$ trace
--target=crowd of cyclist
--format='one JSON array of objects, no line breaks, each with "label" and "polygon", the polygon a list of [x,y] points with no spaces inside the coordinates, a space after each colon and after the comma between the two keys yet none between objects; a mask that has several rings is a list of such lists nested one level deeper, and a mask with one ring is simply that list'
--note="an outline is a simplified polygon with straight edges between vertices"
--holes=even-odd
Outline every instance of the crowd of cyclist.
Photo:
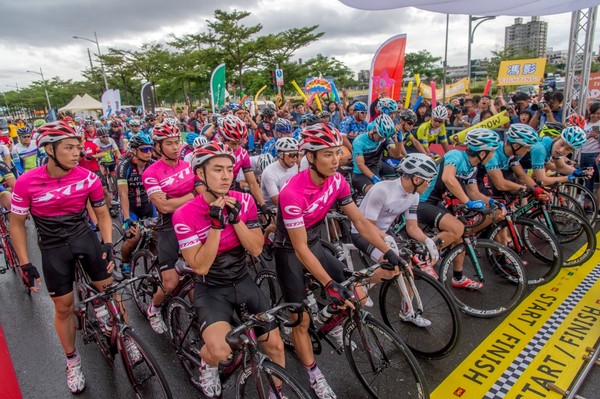
[{"label": "crowd of cyclist", "polygon": [[[543,185],[592,176],[592,170],[575,167],[567,156],[583,147],[596,130],[582,117],[573,114],[561,125],[550,109],[538,131],[518,115],[521,109],[502,135],[482,127],[470,130],[459,148],[448,139],[447,127],[470,125],[472,109],[452,104],[403,110],[393,99],[380,98],[369,107],[360,100],[344,107],[331,102],[324,111],[306,112],[307,105],[286,103],[278,110],[267,107],[253,119],[245,108],[227,107],[214,114],[202,109],[177,118],[148,114],[139,119],[122,116],[95,119],[64,116],[57,122],[34,121],[33,125],[18,128],[18,141],[2,140],[9,147],[0,163],[2,205],[11,209],[10,229],[24,276],[34,291],[41,285],[38,269],[31,264],[27,249],[26,221],[30,214],[36,225],[46,287],[55,305],[55,326],[67,359],[67,383],[72,393],[81,392],[86,385],[75,343],[73,304],[74,263],[80,258],[98,290],[113,279],[112,273],[129,276],[131,255],[139,236],[138,219],[156,217],[157,251],[164,291],[156,291],[147,315],[152,329],[160,335],[167,330],[160,311],[165,296],[176,287],[180,277],[174,269],[180,254],[199,278],[193,295],[203,341],[199,386],[207,398],[221,395],[218,364],[229,357],[231,351],[224,338],[231,325],[236,308],[243,303],[251,314],[269,310],[269,302],[248,273],[245,255],[259,256],[266,245],[272,247],[276,270],[285,301],[300,303],[306,299],[304,273],[306,269],[321,283],[336,306],[351,306],[352,293],[342,286],[344,265],[320,244],[323,222],[334,206],[351,219],[353,244],[375,261],[389,264],[373,277],[374,283],[399,274],[398,266],[407,262],[399,255],[395,240],[386,233],[396,218],[404,214],[407,234],[426,245],[431,259],[425,270],[437,278],[435,267],[441,249],[460,244],[465,227],[442,203],[447,194],[470,209],[495,208],[492,219],[501,219],[505,211],[494,197],[500,192],[528,190],[538,199],[548,199]],[[319,398],[337,397],[317,365],[308,333],[309,317],[291,331],[296,354],[308,372],[311,387]],[[276,323],[257,332],[266,354],[277,364],[285,367],[285,354]],[[120,270],[114,271],[110,207],[115,209],[128,238],[121,248]],[[484,284],[463,274],[460,256],[454,259],[453,289],[480,290]],[[401,319],[423,328],[432,323],[420,315],[406,314],[399,308]],[[276,214],[275,223],[262,231],[259,214]],[[108,177],[116,180],[118,195],[109,194]],[[425,235],[419,223],[439,231],[433,238]],[[436,154],[431,145],[440,143],[445,154]],[[342,340],[341,331],[330,332],[334,340]],[[91,226],[97,226],[103,241],[99,241]]]}]

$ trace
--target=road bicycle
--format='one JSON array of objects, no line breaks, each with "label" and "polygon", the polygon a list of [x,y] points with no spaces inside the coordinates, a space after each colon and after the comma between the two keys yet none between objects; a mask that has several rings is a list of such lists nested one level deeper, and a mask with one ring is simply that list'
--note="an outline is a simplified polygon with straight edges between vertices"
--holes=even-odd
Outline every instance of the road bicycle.
[{"label": "road bicycle", "polygon": [[[272,393],[274,398],[311,398],[310,394],[283,368],[270,360],[259,349],[257,338],[254,328],[275,322],[278,318],[280,313],[286,311],[302,315],[302,307],[297,304],[281,304],[268,311],[253,315],[247,314],[243,308],[239,310],[241,323],[226,334],[226,340],[234,353],[229,360],[219,365],[220,377],[223,385],[229,379],[239,370],[235,386],[237,398],[251,398],[268,399]],[[201,364],[200,349],[203,345],[196,313],[194,307],[180,298],[174,298],[168,306],[170,329],[173,333],[172,341],[181,365],[194,386],[200,390],[199,377],[199,368]],[[291,327],[300,324],[301,320],[300,316],[295,323],[285,322],[284,326]]]},{"label": "road bicycle", "polygon": [[0,250],[2,253],[4,260],[4,266],[0,266],[0,274],[4,274],[9,268],[17,276],[19,283],[29,295],[31,295],[31,291],[25,282],[23,278],[24,277],[16,252],[12,243],[12,239],[9,230],[8,214],[11,212],[3,208],[0,214]]},{"label": "road bicycle", "polygon": [[[143,278],[148,278],[152,276],[139,276],[106,286],[104,291],[99,292],[92,284],[79,261],[76,266],[76,278],[75,283],[78,302],[74,310],[76,321],[76,327],[81,333],[84,344],[96,343],[110,365],[114,365],[114,357],[118,354],[137,398],[173,398],[166,379],[157,362],[144,342],[125,321],[123,313],[122,298],[118,295],[129,285]],[[105,308],[108,312],[108,318],[100,320],[97,315],[96,308]]]}]

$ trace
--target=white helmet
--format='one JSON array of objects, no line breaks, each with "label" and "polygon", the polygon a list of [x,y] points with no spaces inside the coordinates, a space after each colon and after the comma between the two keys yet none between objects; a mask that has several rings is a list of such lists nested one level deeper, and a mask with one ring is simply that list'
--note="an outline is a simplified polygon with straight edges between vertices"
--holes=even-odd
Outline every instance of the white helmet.
[{"label": "white helmet", "polygon": [[427,155],[420,153],[410,153],[403,158],[398,167],[402,175],[411,177],[413,176],[417,176],[427,180],[434,178],[437,174],[437,168],[435,162]]},{"label": "white helmet", "polygon": [[440,105],[433,109],[432,114],[432,118],[445,120],[448,119],[448,111],[446,107]]},{"label": "white helmet", "polygon": [[265,153],[258,156],[256,164],[256,172],[258,173],[262,173],[266,167],[274,162],[275,162],[275,158],[269,153]]},{"label": "white helmet", "polygon": [[208,138],[205,136],[201,135],[194,139],[192,146],[193,144],[193,148],[197,148],[209,142]]},{"label": "white helmet", "polygon": [[298,141],[295,139],[291,137],[283,137],[278,139],[275,143],[275,147],[278,152],[298,152]]}]

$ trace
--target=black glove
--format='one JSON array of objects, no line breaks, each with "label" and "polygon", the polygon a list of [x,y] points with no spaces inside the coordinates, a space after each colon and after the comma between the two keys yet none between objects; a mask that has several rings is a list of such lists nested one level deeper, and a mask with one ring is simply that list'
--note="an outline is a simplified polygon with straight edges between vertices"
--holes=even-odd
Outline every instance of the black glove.
[{"label": "black glove", "polygon": [[209,212],[209,216],[211,220],[211,228],[216,229],[222,230],[225,229],[225,215],[222,208],[212,205]]},{"label": "black glove", "polygon": [[90,161],[94,159],[93,156],[89,155],[87,155],[86,154],[85,159]]},{"label": "black glove", "polygon": [[382,263],[381,267],[386,270],[392,270],[392,271],[396,270],[396,266],[406,266],[407,262],[403,259],[398,256],[394,251],[390,249],[384,254],[384,258],[386,259],[388,263]]},{"label": "black glove", "polygon": [[234,205],[229,205],[231,204],[227,203],[228,209],[228,219],[230,224],[236,224],[240,222],[240,218],[241,204],[240,202],[236,201]]},{"label": "black glove", "polygon": [[114,260],[114,253],[113,244],[111,243],[103,243],[102,246],[102,255],[106,254],[105,258],[107,262],[110,262]]},{"label": "black glove", "polygon": [[31,264],[32,263],[28,263],[26,264],[21,266],[21,268],[23,275],[23,279],[26,285],[31,288],[35,286],[35,280],[41,277],[36,267]]},{"label": "black glove", "polygon": [[270,207],[270,206],[265,203],[265,204],[259,206],[260,211],[264,214],[271,214],[275,213],[274,209]]},{"label": "black glove", "polygon": [[344,305],[345,301],[353,297],[352,293],[346,288],[333,280],[330,280],[325,287],[326,291],[330,295],[332,302],[336,305],[340,306]]}]

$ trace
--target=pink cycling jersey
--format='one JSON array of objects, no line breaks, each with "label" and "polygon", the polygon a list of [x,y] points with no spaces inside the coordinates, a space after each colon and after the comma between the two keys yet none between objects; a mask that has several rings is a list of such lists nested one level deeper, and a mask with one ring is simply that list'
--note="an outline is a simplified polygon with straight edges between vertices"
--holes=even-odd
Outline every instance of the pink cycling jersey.
[{"label": "pink cycling jersey", "polygon": [[252,168],[249,155],[246,149],[240,146],[234,153],[235,161],[233,169],[233,177],[238,176],[239,171],[241,168],[244,173],[252,170]]},{"label": "pink cycling jersey", "polygon": [[[144,170],[142,174],[142,179],[144,187],[150,199],[154,193],[162,193],[166,194],[168,198],[180,198],[192,192],[194,187],[194,177],[189,163],[181,160],[174,166],[169,165],[161,159]],[[156,231],[172,229],[171,220],[171,214],[164,214],[159,212],[159,220],[156,227]]]},{"label": "pink cycling jersey", "polygon": [[[221,232],[217,255],[206,277],[205,281],[214,284],[222,284],[234,281],[246,274],[245,252],[233,226],[227,222],[225,228]],[[173,215],[173,224],[175,233],[177,237],[180,249],[185,249],[205,243],[210,229],[211,223],[209,215],[210,206],[206,201],[203,196],[199,196],[176,210]],[[234,198],[241,204],[240,219],[250,228],[259,228],[257,209],[253,198],[249,194],[231,191],[227,195]],[[227,206],[224,211],[227,215]]]},{"label": "pink cycling jersey", "polygon": [[90,227],[87,221],[85,208],[88,198],[94,208],[106,205],[105,204],[101,183],[96,174],[81,167],[76,167],[63,177],[57,178],[50,177],[47,172],[47,165],[43,165],[28,172],[19,177],[15,184],[11,202],[11,212],[20,215],[26,215],[30,212],[35,222],[38,233],[39,248],[50,248],[64,245],[77,239],[89,231]]},{"label": "pink cycling jersey", "polygon": [[311,180],[310,169],[306,169],[289,179],[282,188],[279,195],[279,209],[275,242],[276,246],[292,248],[287,229],[306,227],[309,245],[320,237],[318,226],[325,218],[328,212],[336,202],[343,206],[352,202],[350,187],[342,175],[338,173],[325,179],[323,184],[317,185]]}]

